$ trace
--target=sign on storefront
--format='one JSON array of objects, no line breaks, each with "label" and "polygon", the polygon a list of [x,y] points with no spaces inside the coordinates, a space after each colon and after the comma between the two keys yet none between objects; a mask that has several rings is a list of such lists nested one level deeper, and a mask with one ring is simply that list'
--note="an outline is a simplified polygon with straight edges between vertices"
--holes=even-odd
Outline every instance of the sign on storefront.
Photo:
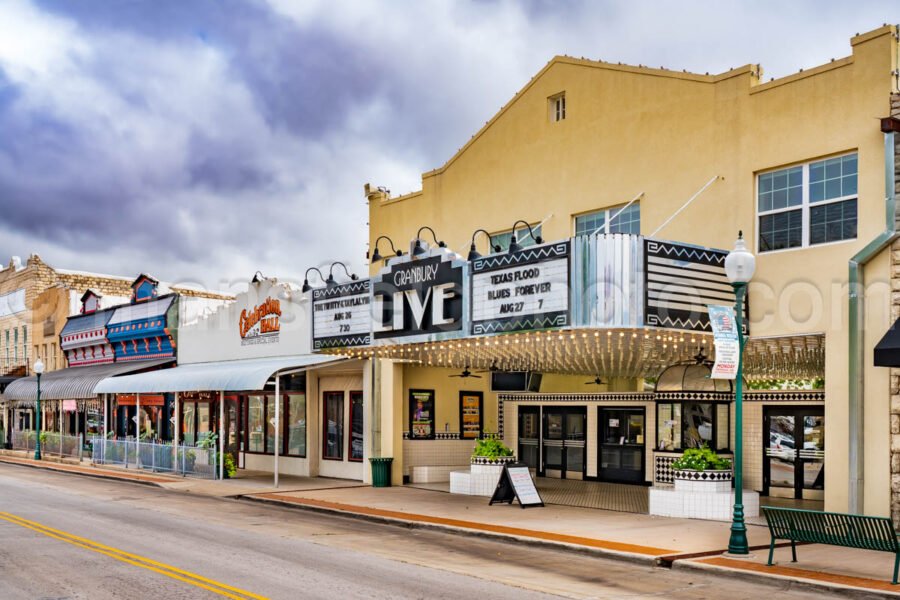
[{"label": "sign on storefront", "polygon": [[570,326],[569,296],[570,244],[567,240],[562,242],[528,247],[518,252],[492,255],[472,261],[471,305],[472,309],[472,335],[562,327]]},{"label": "sign on storefront", "polygon": [[455,253],[447,251],[433,251],[432,254],[420,259],[411,259],[390,265],[372,280],[372,305],[374,337],[376,341],[402,337],[423,336],[461,332],[463,328],[463,292],[464,264]]},{"label": "sign on storefront", "polygon": [[241,311],[239,319],[239,333],[242,345],[275,343],[279,341],[280,328],[280,320],[282,313],[279,299],[270,297],[265,299],[262,303],[250,310],[245,309]]},{"label": "sign on storefront", "polygon": [[370,280],[366,279],[324,288],[314,289],[312,298],[313,322],[312,333],[314,350],[366,346],[371,343],[371,335],[372,319],[371,315]]},{"label": "sign on storefront", "polygon": [[734,310],[731,306],[708,305],[709,318],[714,337],[715,352],[715,360],[710,377],[714,379],[736,379],[738,366],[740,355],[740,344]]}]

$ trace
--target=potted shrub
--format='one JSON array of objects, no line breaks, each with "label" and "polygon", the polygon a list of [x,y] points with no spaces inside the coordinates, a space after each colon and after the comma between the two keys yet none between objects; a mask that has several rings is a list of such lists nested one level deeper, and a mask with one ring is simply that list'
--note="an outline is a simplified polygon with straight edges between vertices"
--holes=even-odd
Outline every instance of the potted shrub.
[{"label": "potted shrub", "polygon": [[672,463],[676,490],[683,489],[690,491],[696,491],[707,490],[713,492],[730,491],[732,478],[732,464],[731,460],[721,457],[704,445],[700,448],[694,448],[686,450],[683,455]]},{"label": "potted shrub", "polygon": [[477,440],[470,461],[472,465],[485,465],[502,467],[506,463],[515,461],[515,457],[512,450],[508,447],[499,439],[495,437],[484,437]]}]

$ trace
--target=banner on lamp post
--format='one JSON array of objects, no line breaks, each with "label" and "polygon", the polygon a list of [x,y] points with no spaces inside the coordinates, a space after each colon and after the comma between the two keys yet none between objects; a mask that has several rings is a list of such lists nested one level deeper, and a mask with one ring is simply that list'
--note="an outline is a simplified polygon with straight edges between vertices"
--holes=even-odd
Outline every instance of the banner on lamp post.
[{"label": "banner on lamp post", "polygon": [[737,375],[740,352],[740,344],[733,306],[708,305],[708,311],[713,333],[716,352],[716,356],[710,377],[714,379],[735,379]]}]

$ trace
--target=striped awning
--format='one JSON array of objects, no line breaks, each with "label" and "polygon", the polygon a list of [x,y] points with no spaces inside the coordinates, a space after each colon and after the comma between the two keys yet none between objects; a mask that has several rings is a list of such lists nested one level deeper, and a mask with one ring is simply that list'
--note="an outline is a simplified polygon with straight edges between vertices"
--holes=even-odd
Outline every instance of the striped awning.
[{"label": "striped awning", "polygon": [[[174,361],[173,357],[166,359],[150,360],[139,362],[115,363],[81,367],[73,367],[44,373],[41,378],[41,401],[96,399],[94,390],[98,383],[107,378],[152,369]],[[19,406],[30,406],[35,402],[37,393],[37,376],[16,379],[5,390],[3,396],[7,402],[12,402]]]}]

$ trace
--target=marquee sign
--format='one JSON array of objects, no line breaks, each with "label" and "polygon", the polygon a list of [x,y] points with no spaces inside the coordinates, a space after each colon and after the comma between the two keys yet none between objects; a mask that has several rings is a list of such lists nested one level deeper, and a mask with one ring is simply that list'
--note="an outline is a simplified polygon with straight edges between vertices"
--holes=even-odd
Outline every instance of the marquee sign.
[{"label": "marquee sign", "polygon": [[[712,331],[707,305],[712,304],[731,305],[735,303],[734,290],[725,273],[724,264],[727,251],[673,242],[644,238],[644,253],[646,285],[645,306],[646,325],[659,327],[703,331]],[[745,304],[744,334],[748,333],[749,307]]]},{"label": "marquee sign", "polygon": [[424,335],[461,332],[463,328],[463,286],[464,264],[455,253],[436,249],[424,258],[395,262],[381,272],[372,282],[372,304],[375,340]]},{"label": "marquee sign", "polygon": [[570,244],[567,240],[555,243],[528,247],[512,254],[498,254],[477,259],[472,262],[471,304],[472,308],[472,335],[478,335],[569,326],[570,322],[569,300]]},{"label": "marquee sign", "polygon": [[313,350],[365,346],[371,344],[371,335],[372,319],[371,315],[370,280],[366,279],[313,290],[312,294],[313,327],[312,325]]},{"label": "marquee sign", "polygon": [[242,345],[275,343],[279,342],[281,310],[280,300],[275,298],[267,298],[252,310],[242,309],[239,318],[239,333]]}]

